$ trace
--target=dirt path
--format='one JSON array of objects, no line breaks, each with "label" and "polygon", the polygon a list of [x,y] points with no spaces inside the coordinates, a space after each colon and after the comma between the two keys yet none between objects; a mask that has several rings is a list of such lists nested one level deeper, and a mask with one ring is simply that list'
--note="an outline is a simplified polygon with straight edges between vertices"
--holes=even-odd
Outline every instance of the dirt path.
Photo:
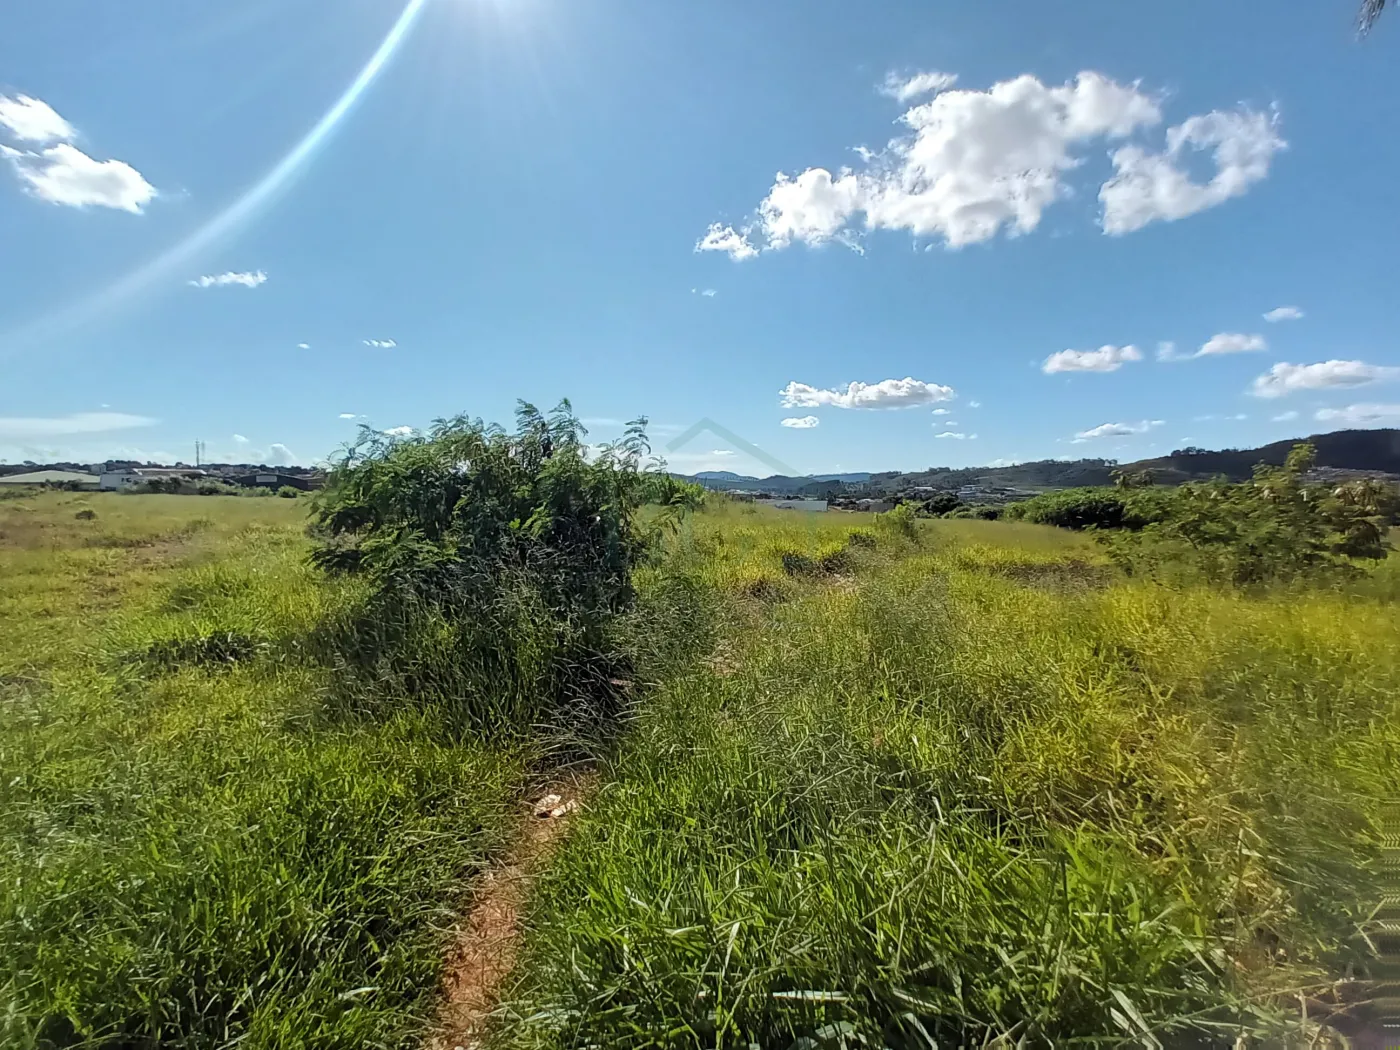
[{"label": "dirt path", "polygon": [[469,911],[460,924],[454,942],[445,959],[438,1030],[429,1041],[428,1050],[472,1050],[479,1045],[490,1012],[497,1004],[500,992],[518,957],[521,913],[532,877],[541,869],[567,829],[572,814],[580,810],[597,783],[591,770],[558,777],[538,791],[521,821],[517,839],[505,856],[481,876]]}]

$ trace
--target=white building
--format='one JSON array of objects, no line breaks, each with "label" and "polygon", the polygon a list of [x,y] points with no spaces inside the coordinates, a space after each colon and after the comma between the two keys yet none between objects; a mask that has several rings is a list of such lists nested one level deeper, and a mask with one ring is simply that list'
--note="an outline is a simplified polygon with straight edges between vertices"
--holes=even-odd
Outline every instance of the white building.
[{"label": "white building", "polygon": [[99,478],[95,475],[71,471],[53,470],[41,470],[33,472],[0,476],[0,484],[22,486],[62,485],[88,489],[99,488]]},{"label": "white building", "polygon": [[104,472],[100,479],[100,489],[110,491],[118,491],[140,485],[151,480],[167,478],[201,478],[207,476],[207,472],[201,469],[191,468],[126,468],[118,470]]}]

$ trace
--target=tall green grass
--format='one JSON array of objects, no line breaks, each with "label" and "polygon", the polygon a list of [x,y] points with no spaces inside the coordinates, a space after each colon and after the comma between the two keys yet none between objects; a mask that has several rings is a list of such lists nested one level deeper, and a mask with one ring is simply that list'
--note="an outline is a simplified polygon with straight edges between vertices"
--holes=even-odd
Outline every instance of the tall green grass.
[{"label": "tall green grass", "polygon": [[356,600],[353,587],[329,585],[308,566],[297,503],[142,496],[88,499],[96,518],[75,520],[73,500],[45,497],[0,509],[0,921],[0,1045],[7,1047],[324,1047],[417,1045],[431,1017],[441,943],[470,878],[502,840],[510,800],[522,777],[525,755],[453,739],[432,719],[408,710],[369,722],[327,717],[333,673],[310,651],[318,625]]},{"label": "tall green grass", "polygon": [[1354,927],[1381,895],[1377,800],[1395,795],[1400,743],[1400,617],[1390,602],[1332,591],[1245,596],[1204,587],[1169,588],[1118,579],[1083,539],[1026,525],[938,521],[913,540],[886,532],[839,574],[783,575],[783,554],[815,555],[851,529],[851,519],[799,520],[730,510],[703,518],[677,543],[673,565],[707,582],[717,643],[713,657],[676,666],[607,770],[602,791],[533,896],[525,961],[496,1035],[501,1046],[965,1046],[1003,1036],[1028,1042],[1233,1042],[1243,1031],[1273,1039],[1300,1028],[1296,992],[1318,992],[1360,957]]}]

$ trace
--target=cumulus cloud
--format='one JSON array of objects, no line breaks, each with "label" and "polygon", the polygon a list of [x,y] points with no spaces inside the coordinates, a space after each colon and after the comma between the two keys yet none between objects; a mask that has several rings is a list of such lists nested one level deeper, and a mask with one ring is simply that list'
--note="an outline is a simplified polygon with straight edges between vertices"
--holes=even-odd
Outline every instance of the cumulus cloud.
[{"label": "cumulus cloud", "polygon": [[41,100],[21,94],[14,98],[0,95],[0,123],[18,140],[43,144],[58,141],[67,141],[76,136],[76,130],[50,106]]},{"label": "cumulus cloud", "polygon": [[1116,372],[1124,363],[1142,361],[1142,354],[1135,346],[1129,345],[1124,346],[1104,345],[1097,350],[1087,351],[1068,349],[1049,355],[1042,364],[1042,371],[1047,374],[1066,372]]},{"label": "cumulus cloud", "polygon": [[355,413],[340,413],[339,418],[343,420],[352,420],[358,417]]},{"label": "cumulus cloud", "polygon": [[692,294],[697,294],[711,299],[717,295],[717,291],[712,288],[701,289],[695,288],[691,289]]},{"label": "cumulus cloud", "polygon": [[278,466],[287,466],[296,464],[299,457],[283,443],[272,443],[269,447],[267,461],[269,465]]},{"label": "cumulus cloud", "polygon": [[1352,388],[1377,382],[1400,378],[1400,367],[1378,366],[1355,360],[1334,360],[1305,365],[1286,363],[1275,364],[1269,371],[1254,380],[1250,392],[1255,396],[1265,398],[1278,398],[1297,391],[1342,388]]},{"label": "cumulus cloud", "polygon": [[1267,349],[1266,340],[1261,335],[1236,333],[1217,333],[1201,346],[1195,357],[1262,351]]},{"label": "cumulus cloud", "polygon": [[1321,422],[1335,423],[1350,427],[1367,427],[1400,425],[1400,404],[1360,403],[1337,409],[1321,409],[1315,415],[1315,419]]},{"label": "cumulus cloud", "polygon": [[[886,81],[886,93],[905,102],[934,90],[935,96],[910,107],[900,118],[904,131],[879,150],[857,148],[861,169],[814,167],[778,174],[751,221],[738,227],[714,223],[697,245],[697,250],[718,250],[740,259],[800,242],[812,246],[835,240],[855,247],[861,230],[905,230],[917,238],[934,238],[953,248],[1036,230],[1046,208],[1075,192],[1068,179],[1097,142],[1122,142],[1163,121],[1159,98],[1134,82],[1122,83],[1088,70],[1062,84],[1047,84],[1028,74],[997,83],[986,90],[953,89],[949,74],[925,74]],[[1105,233],[1123,233],[1159,219],[1181,218],[1240,194],[1266,174],[1272,153],[1283,147],[1272,116],[1245,110],[1197,115],[1168,131],[1164,153],[1125,144],[1113,154],[1117,174],[1100,189]],[[1205,185],[1193,183],[1181,164],[1186,152],[1212,148],[1217,174]]]},{"label": "cumulus cloud", "polygon": [[953,87],[959,78],[956,74],[934,71],[922,72],[911,75],[901,75],[891,71],[886,77],[879,89],[880,93],[904,103],[918,97],[943,91]]},{"label": "cumulus cloud", "polygon": [[731,226],[713,222],[702,238],[695,245],[695,252],[712,251],[726,252],[733,260],[740,261],[756,256],[759,252],[748,239],[749,230],[747,227],[741,231],[737,231]]},{"label": "cumulus cloud", "polygon": [[303,350],[309,350],[311,346],[307,343],[303,342],[297,344],[297,348]]},{"label": "cumulus cloud", "polygon": [[0,123],[15,140],[48,147],[37,152],[0,145],[0,155],[9,160],[26,191],[40,199],[57,204],[76,207],[99,206],[139,213],[157,192],[136,169],[119,160],[97,161],[70,143],[78,135],[74,127],[45,102],[26,95],[12,97],[0,95]]},{"label": "cumulus cloud", "polygon": [[902,379],[888,379],[872,384],[852,381],[845,389],[822,389],[791,381],[780,393],[782,406],[789,408],[810,408],[826,406],[845,409],[889,409],[906,408],[950,400],[956,396],[953,388],[906,377]]},{"label": "cumulus cloud", "polygon": [[397,345],[396,341],[392,339],[367,339],[363,341],[363,345],[374,348],[387,349],[395,348]]},{"label": "cumulus cloud", "polygon": [[412,435],[415,432],[413,427],[404,425],[391,428],[382,431],[383,434],[390,437],[404,437]]},{"label": "cumulus cloud", "polygon": [[232,439],[236,444],[245,445],[249,443],[250,439],[243,435],[236,433],[232,435]]},{"label": "cumulus cloud", "polygon": [[781,420],[781,426],[797,429],[810,429],[819,426],[820,421],[819,418],[813,415],[798,417],[789,417]]},{"label": "cumulus cloud", "polygon": [[1164,421],[1160,420],[1145,420],[1139,423],[1105,423],[1093,428],[1077,433],[1074,439],[1074,444],[1106,437],[1118,437],[1138,435],[1145,433],[1152,429],[1163,425]]},{"label": "cumulus cloud", "polygon": [[22,183],[33,196],[51,203],[75,207],[100,206],[139,214],[157,192],[136,169],[118,160],[97,161],[65,141],[37,153],[0,146],[0,153],[10,161]]},{"label": "cumulus cloud", "polygon": [[[254,288],[266,282],[268,278],[263,270],[249,272],[227,272],[216,275],[205,275],[190,281],[190,285],[201,288],[236,286],[242,286],[248,288]],[[299,344],[303,348],[310,348],[303,344]]]},{"label": "cumulus cloud", "polygon": [[972,434],[968,435],[959,432],[947,431],[935,435],[936,439],[973,440],[978,439],[978,434]]},{"label": "cumulus cloud", "polygon": [[86,412],[57,417],[0,417],[0,439],[12,439],[25,440],[70,435],[100,433],[155,425],[159,421],[150,417],[114,412]]},{"label": "cumulus cloud", "polygon": [[[1218,111],[1192,117],[1167,131],[1165,151],[1153,153],[1136,145],[1126,145],[1111,155],[1116,174],[1100,188],[1099,199],[1103,206],[1102,225],[1107,234],[1119,235],[1135,231],[1155,221],[1172,221],[1198,213],[1245,193],[1253,185],[1267,176],[1274,154],[1288,146],[1277,133],[1278,116],[1243,108],[1230,112]],[[1207,183],[1194,182],[1184,165],[1187,155],[1210,150],[1216,171]]]},{"label": "cumulus cloud", "polygon": [[1272,323],[1288,320],[1302,319],[1305,315],[1301,309],[1295,306],[1282,306],[1266,312],[1262,315],[1265,320]]}]

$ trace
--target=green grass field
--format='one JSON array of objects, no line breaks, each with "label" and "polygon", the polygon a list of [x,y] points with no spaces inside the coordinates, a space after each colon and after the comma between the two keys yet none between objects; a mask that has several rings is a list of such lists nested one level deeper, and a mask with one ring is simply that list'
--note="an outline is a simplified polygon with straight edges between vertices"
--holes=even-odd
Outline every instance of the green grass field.
[{"label": "green grass field", "polygon": [[[522,954],[490,1038],[499,1047],[912,1047],[1059,1042],[1199,1044],[1312,1038],[1298,996],[1320,1003],[1363,952],[1356,928],[1381,899],[1380,800],[1400,796],[1400,606],[1396,557],[1347,588],[1254,593],[1123,579],[1083,535],[1015,523],[938,520],[907,529],[870,516],[785,514],[723,503],[685,520],[657,563],[639,572],[640,609],[621,626],[638,668],[636,716],[601,747],[597,791],[530,893]],[[329,581],[307,566],[303,500],[53,494],[0,501],[0,1039],[4,1047],[421,1047],[446,932],[479,871],[509,838],[512,805],[542,761],[543,744],[473,740],[410,704],[351,719],[333,702],[334,673],[318,655],[318,630],[356,602],[355,584]]]}]

